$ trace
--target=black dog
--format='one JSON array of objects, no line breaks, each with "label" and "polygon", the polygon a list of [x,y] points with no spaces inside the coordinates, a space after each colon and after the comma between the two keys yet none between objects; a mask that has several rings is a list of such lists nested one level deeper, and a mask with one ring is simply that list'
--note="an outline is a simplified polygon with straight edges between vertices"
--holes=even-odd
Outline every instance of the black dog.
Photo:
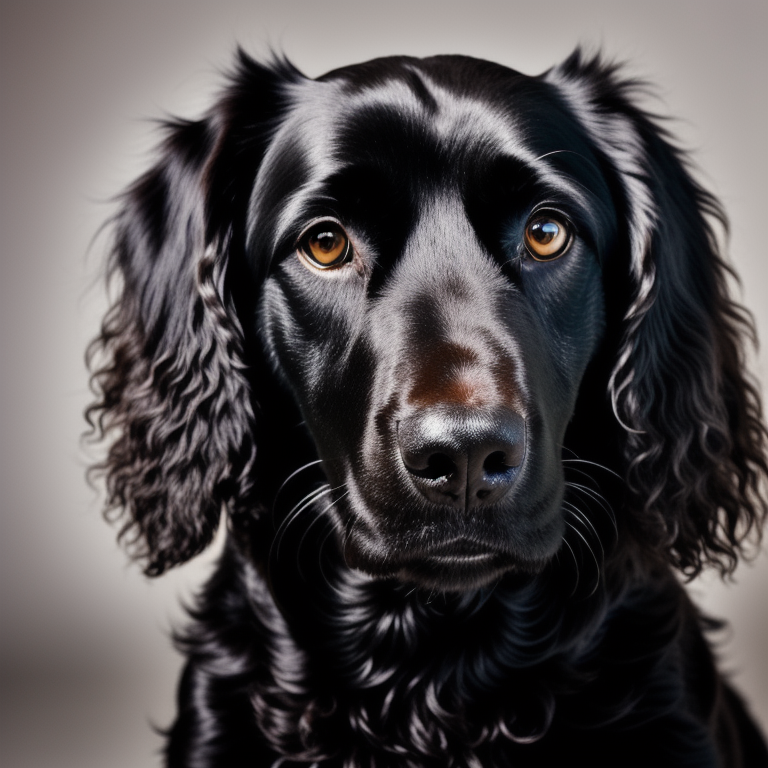
[{"label": "black dog", "polygon": [[97,435],[113,438],[104,471],[112,513],[123,520],[122,536],[154,577],[208,545],[226,508],[230,536],[218,569],[200,597],[191,629],[178,641],[189,659],[180,689],[178,718],[168,734],[167,764],[184,768],[298,766],[484,768],[523,766],[735,766],[768,764],[761,738],[738,699],[718,675],[703,630],[712,626],[691,605],[673,570],[692,577],[707,565],[731,572],[748,534],[759,534],[765,516],[766,434],[756,388],[744,378],[741,339],[752,333],[749,319],[727,294],[728,273],[711,226],[723,218],[718,203],[689,176],[685,159],[634,100],[636,87],[610,66],[577,53],[541,77],[528,77],[491,63],[460,57],[390,58],[341,69],[313,82],[283,61],[264,67],[242,55],[228,89],[203,121],[171,123],[159,162],[128,191],[117,219],[111,270],[123,288],[94,345],[96,402],[88,414]]}]

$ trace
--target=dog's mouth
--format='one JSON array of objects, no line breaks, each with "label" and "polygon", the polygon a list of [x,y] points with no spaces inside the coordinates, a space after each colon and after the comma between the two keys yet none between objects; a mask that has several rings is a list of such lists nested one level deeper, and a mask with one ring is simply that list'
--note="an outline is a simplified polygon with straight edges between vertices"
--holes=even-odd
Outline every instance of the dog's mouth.
[{"label": "dog's mouth", "polygon": [[399,570],[397,577],[404,581],[413,583],[422,588],[446,592],[469,590],[486,586],[496,580],[514,567],[509,556],[499,551],[468,540],[456,540],[426,549],[415,556],[409,557]]},{"label": "dog's mouth", "polygon": [[393,579],[434,592],[463,592],[489,586],[507,574],[536,574],[544,568],[554,554],[554,550],[533,558],[522,557],[511,549],[484,543],[468,538],[455,538],[448,541],[414,547],[392,545],[369,548],[356,546],[349,538],[343,546],[345,564],[375,578],[384,579]]},{"label": "dog's mouth", "polygon": [[424,558],[431,562],[446,564],[479,563],[498,557],[499,553],[481,544],[463,538],[459,538],[427,549],[423,554]]}]

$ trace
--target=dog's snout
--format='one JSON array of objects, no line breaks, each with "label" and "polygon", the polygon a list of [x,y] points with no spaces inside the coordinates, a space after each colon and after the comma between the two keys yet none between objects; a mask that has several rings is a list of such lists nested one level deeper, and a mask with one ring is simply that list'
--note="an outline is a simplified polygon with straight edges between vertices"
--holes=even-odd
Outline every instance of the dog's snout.
[{"label": "dog's snout", "polygon": [[503,497],[515,481],[525,454],[525,422],[519,414],[507,409],[478,409],[445,406],[422,409],[400,421],[398,427],[398,443],[403,462],[413,483],[423,496],[437,504],[469,509],[474,507],[490,505]]}]

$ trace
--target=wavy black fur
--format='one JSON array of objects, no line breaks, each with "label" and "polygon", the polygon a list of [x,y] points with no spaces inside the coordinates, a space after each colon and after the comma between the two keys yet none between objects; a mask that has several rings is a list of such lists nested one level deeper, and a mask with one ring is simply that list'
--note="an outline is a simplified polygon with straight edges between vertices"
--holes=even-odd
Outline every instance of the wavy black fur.
[{"label": "wavy black fur", "polygon": [[[692,179],[685,158],[654,119],[637,106],[638,84],[623,78],[617,68],[577,52],[560,66],[533,79],[494,64],[461,57],[381,59],[308,80],[284,60],[264,67],[241,53],[227,89],[202,121],[169,123],[158,163],[124,194],[109,270],[121,291],[89,353],[97,399],[87,414],[95,436],[111,441],[104,463],[109,517],[121,521],[121,537],[153,577],[197,554],[210,542],[225,508],[229,530],[225,552],[178,642],[188,658],[165,756],[173,768],[260,766],[499,768],[518,766],[748,766],[768,764],[764,743],[735,694],[717,673],[704,631],[714,627],[697,614],[673,572],[692,576],[708,565],[728,574],[765,522],[766,433],[756,387],[745,376],[742,340],[754,337],[748,316],[728,295],[729,273],[711,224],[725,223],[719,204]],[[326,272],[296,254],[307,226],[318,219],[341,226],[352,244],[347,261]],[[525,229],[542,210],[574,234],[562,257],[538,262],[523,244]],[[417,468],[428,418],[439,425],[443,443]],[[470,472],[477,440],[506,458]]]}]

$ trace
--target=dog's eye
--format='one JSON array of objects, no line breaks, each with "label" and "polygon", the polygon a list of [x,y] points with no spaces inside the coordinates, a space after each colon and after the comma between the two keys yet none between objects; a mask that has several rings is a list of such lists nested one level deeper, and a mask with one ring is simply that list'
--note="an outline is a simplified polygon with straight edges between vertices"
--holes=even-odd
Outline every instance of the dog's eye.
[{"label": "dog's eye", "polygon": [[572,238],[570,227],[567,223],[548,214],[537,215],[530,219],[525,228],[525,244],[531,256],[538,261],[549,261],[558,258],[564,254],[570,245]]},{"label": "dog's eye", "polygon": [[349,239],[342,226],[333,221],[323,221],[312,225],[302,236],[299,241],[299,250],[315,268],[326,269],[340,266],[348,260],[351,254],[351,247]]}]

